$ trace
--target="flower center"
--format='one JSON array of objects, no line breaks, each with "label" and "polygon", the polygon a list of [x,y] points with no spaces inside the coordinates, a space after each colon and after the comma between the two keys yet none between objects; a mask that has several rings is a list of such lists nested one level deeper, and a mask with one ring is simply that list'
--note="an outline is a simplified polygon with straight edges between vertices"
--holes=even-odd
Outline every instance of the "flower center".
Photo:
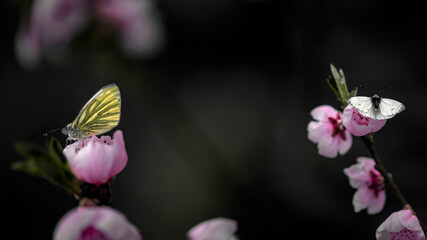
[{"label": "flower center", "polygon": [[398,232],[391,232],[390,235],[390,240],[417,240],[418,238],[416,232],[410,230],[406,228],[405,228]]},{"label": "flower center", "polygon": [[339,113],[337,113],[336,118],[330,117],[328,117],[329,122],[333,125],[332,126],[331,136],[334,137],[338,135],[343,139],[341,140],[346,140],[345,129],[343,125],[343,122],[341,118]]},{"label": "flower center", "polygon": [[377,198],[380,191],[383,191],[385,187],[384,182],[384,180],[382,176],[376,172],[375,173],[372,169],[369,173],[370,175],[370,182],[368,187],[374,192],[374,196]]},{"label": "flower center", "polygon": [[368,126],[369,124],[370,118],[366,117],[362,115],[354,108],[353,109],[352,118],[354,122],[358,125],[364,125]]},{"label": "flower center", "polygon": [[103,233],[92,226],[89,226],[83,231],[79,239],[80,240],[106,240],[109,239],[105,237]]}]

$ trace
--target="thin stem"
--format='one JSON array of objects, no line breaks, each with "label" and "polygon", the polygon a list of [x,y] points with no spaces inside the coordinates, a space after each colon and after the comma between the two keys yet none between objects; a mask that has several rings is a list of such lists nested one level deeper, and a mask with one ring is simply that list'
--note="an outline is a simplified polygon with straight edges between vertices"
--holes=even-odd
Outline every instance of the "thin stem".
[{"label": "thin stem", "polygon": [[388,186],[389,186],[403,206],[409,205],[410,206],[397,185],[393,180],[391,176],[385,168],[374,147],[373,135],[367,135],[362,137],[361,137],[365,145],[368,149],[376,164],[376,168],[381,174],[384,178],[387,185]]},{"label": "thin stem", "polygon": [[[386,185],[391,189],[403,206],[404,209],[407,209],[412,211],[414,215],[416,215],[415,211],[412,208],[401,192],[399,188],[392,178],[388,171],[385,168],[374,147],[374,140],[372,135],[368,135],[360,137],[369,151],[376,164],[375,168],[379,171],[384,178],[385,180]],[[426,231],[423,225],[419,219],[419,221],[424,233],[426,233]]]},{"label": "thin stem", "polygon": [[84,183],[81,185],[82,193],[80,196],[77,196],[80,202],[79,205],[82,206],[112,206],[112,196],[109,183],[108,182],[100,185],[97,185],[88,183]]}]

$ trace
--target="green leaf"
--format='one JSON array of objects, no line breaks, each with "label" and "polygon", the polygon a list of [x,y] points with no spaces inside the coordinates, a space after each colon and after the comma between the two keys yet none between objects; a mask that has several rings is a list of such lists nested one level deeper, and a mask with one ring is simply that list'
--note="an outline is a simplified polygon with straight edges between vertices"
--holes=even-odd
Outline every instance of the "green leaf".
[{"label": "green leaf", "polygon": [[44,148],[38,145],[31,143],[23,143],[25,142],[21,143],[15,144],[15,151],[23,157],[26,158],[33,157],[37,157],[43,155]]},{"label": "green leaf", "polygon": [[339,99],[340,101],[344,107],[348,105],[347,100],[349,98],[350,94],[349,94],[345,79],[344,73],[343,72],[341,68],[338,72],[337,70],[333,64],[330,65],[330,66],[333,78],[335,79],[336,87],[336,88],[338,91],[339,95]]},{"label": "green leaf", "polygon": [[353,97],[357,96],[358,88],[359,87],[354,87],[356,88],[352,90],[349,94],[350,99],[352,97]]},{"label": "green leaf", "polygon": [[11,169],[24,172],[31,175],[43,178],[56,185],[66,189],[74,193],[78,194],[82,191],[77,183],[76,185],[77,180],[71,171],[65,157],[62,152],[62,147],[58,140],[52,137],[49,148],[44,148],[41,146],[30,143],[15,143],[15,149],[25,160],[15,162],[11,164]]},{"label": "green leaf", "polygon": [[67,160],[64,154],[63,155],[63,150],[62,146],[58,140],[56,138],[52,137],[50,144],[50,152],[51,156],[57,159],[58,163],[61,163],[62,167],[62,174],[64,178],[67,183],[71,183],[71,186],[74,192],[75,193],[79,194],[81,192],[80,185],[72,172],[70,168]]},{"label": "green leaf", "polygon": [[59,161],[63,163],[67,163],[67,160],[64,154],[63,155],[63,150],[62,146],[59,141],[55,138],[52,137],[50,144],[50,154],[53,156],[57,157]]},{"label": "green leaf", "polygon": [[333,75],[329,75],[326,79],[327,82],[331,89],[334,93],[336,96],[338,101],[341,101],[341,98],[339,93],[337,87],[336,83],[332,76]]}]

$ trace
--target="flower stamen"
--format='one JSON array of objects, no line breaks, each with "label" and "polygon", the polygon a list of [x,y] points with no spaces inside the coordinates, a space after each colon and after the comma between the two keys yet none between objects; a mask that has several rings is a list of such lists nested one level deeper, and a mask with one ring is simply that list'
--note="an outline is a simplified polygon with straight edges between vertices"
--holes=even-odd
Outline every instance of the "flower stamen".
[{"label": "flower stamen", "polygon": [[370,118],[366,117],[362,115],[354,108],[353,109],[352,117],[354,121],[357,125],[361,126],[366,125],[364,126],[369,126]]},{"label": "flower stamen", "polygon": [[375,198],[378,198],[379,192],[383,191],[385,188],[384,180],[382,176],[372,170],[369,172],[370,176],[370,181],[368,185],[368,188],[372,190],[374,193]]},{"label": "flower stamen", "polygon": [[328,121],[331,123],[332,127],[331,136],[334,137],[339,134],[339,135],[345,142],[346,138],[345,131],[346,131],[344,125],[343,127],[343,122],[341,118],[339,113],[337,113],[336,118],[330,117],[328,117]]}]

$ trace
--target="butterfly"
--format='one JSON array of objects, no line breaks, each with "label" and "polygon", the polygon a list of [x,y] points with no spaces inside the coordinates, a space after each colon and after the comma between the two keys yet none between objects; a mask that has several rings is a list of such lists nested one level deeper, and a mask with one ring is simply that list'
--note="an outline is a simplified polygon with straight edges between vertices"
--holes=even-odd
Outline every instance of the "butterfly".
[{"label": "butterfly", "polygon": [[355,108],[359,111],[359,113],[366,117],[376,120],[382,120],[389,119],[393,117],[397,114],[401,112],[405,109],[405,106],[401,103],[395,100],[381,97],[375,94],[371,97],[361,96],[352,97],[348,99],[348,102]]},{"label": "butterfly", "polygon": [[62,133],[68,136],[66,141],[83,139],[94,135],[98,135],[106,132],[117,126],[120,120],[121,98],[119,89],[116,84],[110,84],[100,89],[82,108],[74,121],[62,129]]}]

